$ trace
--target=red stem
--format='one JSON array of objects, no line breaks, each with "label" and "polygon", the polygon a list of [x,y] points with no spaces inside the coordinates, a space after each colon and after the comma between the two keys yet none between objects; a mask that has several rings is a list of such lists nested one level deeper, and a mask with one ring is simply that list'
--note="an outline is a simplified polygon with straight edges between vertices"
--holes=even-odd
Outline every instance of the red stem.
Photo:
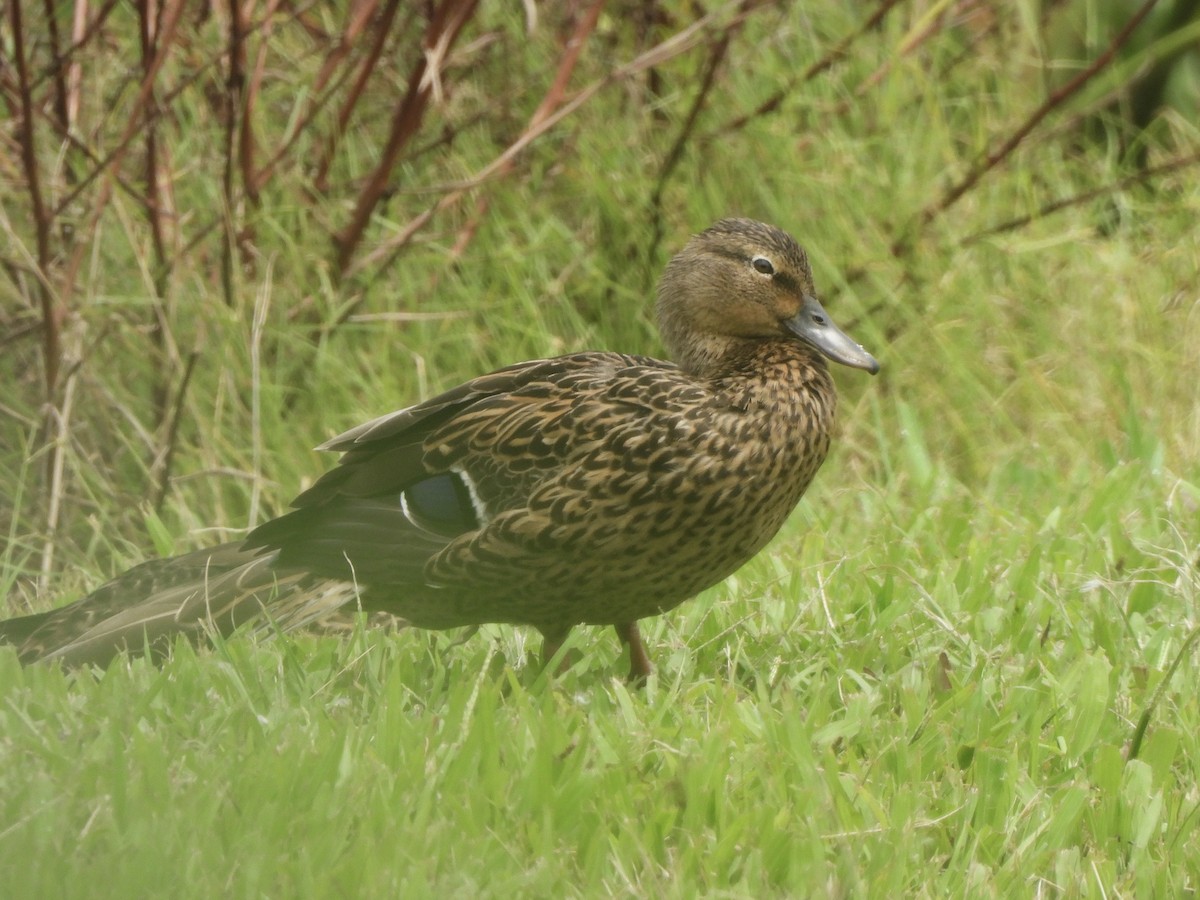
[{"label": "red stem", "polygon": [[57,390],[61,363],[61,329],[67,313],[61,302],[57,302],[50,288],[49,275],[51,261],[50,242],[50,219],[43,200],[36,151],[33,119],[34,107],[25,52],[21,4],[14,0],[9,3],[10,22],[12,30],[13,56],[17,74],[20,109],[19,138],[22,166],[25,171],[34,226],[38,266],[38,294],[42,315],[44,378],[47,402],[52,404]]},{"label": "red stem", "polygon": [[423,54],[411,74],[405,95],[394,114],[388,140],[379,162],[360,194],[356,206],[346,227],[334,236],[335,252],[335,271],[339,277],[345,273],[375,208],[385,194],[394,168],[404,148],[418,130],[440,74],[439,68],[430,68],[431,58],[440,67],[462,29],[475,10],[478,0],[445,0],[435,10],[422,43]]}]

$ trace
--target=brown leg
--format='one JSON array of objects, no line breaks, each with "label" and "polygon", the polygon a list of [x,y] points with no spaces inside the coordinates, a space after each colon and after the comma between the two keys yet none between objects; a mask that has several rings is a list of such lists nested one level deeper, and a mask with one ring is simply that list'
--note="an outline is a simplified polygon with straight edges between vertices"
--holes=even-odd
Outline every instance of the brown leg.
[{"label": "brown leg", "polygon": [[[561,648],[570,630],[569,626],[564,628],[548,630],[540,630],[543,636],[542,659],[543,668],[547,667]],[[569,668],[572,660],[565,656],[558,666],[557,674],[561,674]]]},{"label": "brown leg", "polygon": [[651,673],[653,668],[641,638],[637,623],[633,622],[621,623],[614,626],[617,634],[623,643],[628,644],[630,657],[630,669],[628,681],[633,684],[643,684]]}]

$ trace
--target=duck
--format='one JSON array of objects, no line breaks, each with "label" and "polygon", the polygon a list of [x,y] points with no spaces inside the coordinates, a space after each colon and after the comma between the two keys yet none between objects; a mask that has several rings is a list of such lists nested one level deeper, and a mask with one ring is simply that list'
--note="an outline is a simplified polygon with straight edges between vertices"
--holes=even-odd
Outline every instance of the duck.
[{"label": "duck", "polygon": [[389,614],[418,629],[448,629],[498,623],[532,627],[541,633],[543,666],[558,658],[570,630],[581,625],[611,626],[628,650],[630,681],[644,681],[653,671],[637,622],[665,613],[729,576],[762,550],[786,522],[828,454],[838,400],[829,362],[876,374],[880,363],[834,323],[819,301],[808,256],[792,236],[777,227],[746,218],[725,218],[693,236],[665,267],[654,302],[659,331],[671,361],[611,351],[589,351],[517,363],[478,377],[429,399],[349,429],[317,448],[341,453],[338,463],[295,498],[290,511],[257,527],[242,540],[137,566],[68,606],[0,622],[0,640],[16,646],[20,660],[106,666],[120,653],[165,653],[179,634],[198,642],[256,621],[257,627],[290,630],[346,608]]}]

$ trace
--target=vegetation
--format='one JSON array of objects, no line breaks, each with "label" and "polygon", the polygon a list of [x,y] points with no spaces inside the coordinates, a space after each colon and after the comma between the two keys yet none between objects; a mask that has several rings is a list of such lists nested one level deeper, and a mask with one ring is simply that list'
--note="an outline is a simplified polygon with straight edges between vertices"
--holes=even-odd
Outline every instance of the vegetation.
[{"label": "vegetation", "polygon": [[659,269],[688,234],[729,213],[776,222],[807,244],[828,309],[884,363],[876,380],[841,370],[842,432],[815,486],[776,543],[732,579],[644,629],[659,670],[643,691],[626,689],[613,635],[579,628],[580,662],[560,677],[540,676],[521,630],[491,627],[474,636],[375,629],[232,639],[211,650],[180,646],[162,667],[123,661],[104,673],[21,666],[0,647],[0,892],[7,896],[269,895],[1188,896],[1200,886],[1200,709],[1196,689],[1200,573],[1200,285],[1196,24],[1185,3],[742,3],[496,4],[447,1],[356,5],[247,4],[233,21],[224,5],[102,4],[73,36],[65,9],[12,2],[5,11],[0,311],[0,612],[13,615],[67,601],[140,560],[231,539],[279,510],[332,461],[307,449],[347,427],[509,361],[588,347],[659,353],[648,304]]}]

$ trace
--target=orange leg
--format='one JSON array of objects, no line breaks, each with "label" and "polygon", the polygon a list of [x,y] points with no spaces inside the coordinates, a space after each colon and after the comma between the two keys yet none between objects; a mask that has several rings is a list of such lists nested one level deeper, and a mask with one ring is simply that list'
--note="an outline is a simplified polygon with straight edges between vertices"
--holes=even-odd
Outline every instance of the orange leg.
[{"label": "orange leg", "polygon": [[653,668],[642,640],[636,621],[614,625],[616,632],[622,642],[628,645],[630,656],[630,669],[628,681],[633,684],[643,684],[651,673]]}]

